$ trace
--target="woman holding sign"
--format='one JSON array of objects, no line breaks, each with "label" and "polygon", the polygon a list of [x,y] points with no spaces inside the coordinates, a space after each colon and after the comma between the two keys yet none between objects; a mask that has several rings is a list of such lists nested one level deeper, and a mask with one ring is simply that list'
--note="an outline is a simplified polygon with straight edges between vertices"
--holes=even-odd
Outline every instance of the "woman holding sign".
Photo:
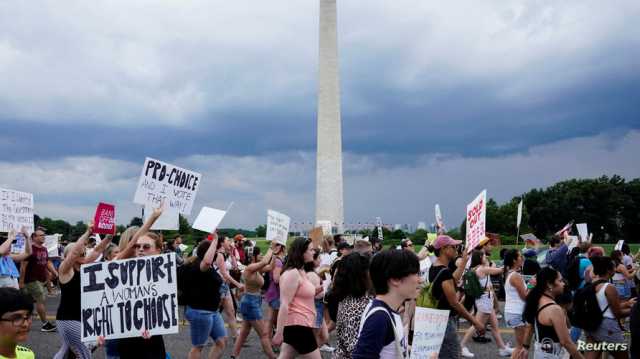
[{"label": "woman holding sign", "polygon": [[[154,209],[152,213],[146,221],[116,258],[117,260],[126,259],[133,257],[140,257],[157,255],[161,254],[163,244],[162,239],[159,235],[149,230],[161,215],[163,211],[163,204],[158,208]],[[143,337],[134,337],[118,339],[118,350],[121,359],[162,359],[166,357],[166,353],[163,339],[161,335],[150,336],[148,331],[146,330],[141,333]]]},{"label": "woman holding sign", "polygon": [[85,263],[90,263],[96,260],[111,240],[111,236],[107,236],[89,255],[86,255],[86,245],[92,233],[93,227],[93,222],[89,222],[86,231],[75,243],[67,245],[64,251],[64,258],[58,270],[61,293],[60,301],[56,316],[57,327],[58,333],[62,341],[62,346],[53,358],[58,359],[66,358],[68,351],[72,352],[76,358],[91,358],[91,353],[81,340],[81,312],[79,309],[81,306],[81,293],[80,266]]}]

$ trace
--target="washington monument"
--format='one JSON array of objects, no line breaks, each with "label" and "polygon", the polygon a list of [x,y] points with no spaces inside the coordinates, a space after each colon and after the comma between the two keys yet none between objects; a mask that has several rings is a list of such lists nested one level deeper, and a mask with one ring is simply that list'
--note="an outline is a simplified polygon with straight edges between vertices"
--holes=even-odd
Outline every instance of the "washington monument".
[{"label": "washington monument", "polygon": [[316,188],[316,221],[330,221],[340,234],[343,229],[344,216],[343,207],[342,147],[340,103],[340,88],[337,37],[337,11],[336,0],[320,0],[319,17],[319,68],[318,91],[317,128]]}]

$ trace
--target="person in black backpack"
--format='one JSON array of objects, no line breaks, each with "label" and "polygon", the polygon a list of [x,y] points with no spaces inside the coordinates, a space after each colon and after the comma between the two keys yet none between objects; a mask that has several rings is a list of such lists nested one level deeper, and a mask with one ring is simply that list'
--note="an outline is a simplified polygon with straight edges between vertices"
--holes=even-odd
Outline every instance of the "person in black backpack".
[{"label": "person in black backpack", "polygon": [[467,311],[457,297],[456,288],[456,283],[462,275],[466,263],[466,259],[461,261],[461,264],[454,273],[449,267],[449,263],[457,256],[457,248],[462,242],[445,235],[440,235],[436,239],[429,247],[429,251],[434,253],[437,258],[429,269],[428,276],[429,283],[432,283],[432,294],[438,301],[437,309],[450,310],[448,322],[444,337],[439,354],[439,358],[448,359],[459,359],[461,356],[461,348],[457,333],[457,317],[462,316],[473,325],[480,335],[483,335],[485,331],[484,325],[479,322],[476,318]]},{"label": "person in black backpack", "polygon": [[527,295],[523,315],[526,322],[533,325],[528,327],[521,347],[516,348],[513,358],[526,359],[529,355],[531,338],[535,332],[536,336],[534,347],[534,358],[561,359],[564,355],[565,348],[574,359],[584,359],[584,357],[578,350],[575,343],[570,338],[567,322],[567,317],[563,308],[556,302],[555,298],[563,294],[565,285],[562,275],[552,267],[546,267],[541,269],[536,278],[536,284]]},{"label": "person in black backpack", "polygon": [[[587,343],[598,343],[602,342],[618,344],[627,343],[621,326],[619,320],[629,316],[633,305],[635,304],[635,298],[622,302],[614,285],[609,282],[615,271],[615,266],[613,260],[609,257],[595,257],[591,259],[593,267],[593,288],[600,312],[600,316],[598,313],[590,313],[588,316],[591,321],[597,321],[597,317],[601,316],[601,322],[595,331],[587,331]],[[616,359],[628,358],[628,351],[609,351],[609,353]],[[587,353],[586,358],[599,358],[605,350],[591,351]]]}]

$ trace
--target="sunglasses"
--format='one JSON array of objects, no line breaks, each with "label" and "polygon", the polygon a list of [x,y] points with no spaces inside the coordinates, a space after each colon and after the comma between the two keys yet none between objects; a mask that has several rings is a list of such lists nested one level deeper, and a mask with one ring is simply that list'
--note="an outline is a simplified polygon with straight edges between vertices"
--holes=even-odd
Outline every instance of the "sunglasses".
[{"label": "sunglasses", "polygon": [[143,244],[135,244],[134,247],[137,250],[143,249],[144,250],[148,250],[152,248],[152,245],[147,243]]}]

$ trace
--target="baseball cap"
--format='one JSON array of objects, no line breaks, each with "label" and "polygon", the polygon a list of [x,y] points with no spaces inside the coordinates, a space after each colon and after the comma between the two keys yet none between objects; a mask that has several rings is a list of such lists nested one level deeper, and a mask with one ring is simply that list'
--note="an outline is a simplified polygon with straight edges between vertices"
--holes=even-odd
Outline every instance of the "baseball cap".
[{"label": "baseball cap", "polygon": [[455,240],[449,236],[445,235],[439,235],[433,243],[433,247],[436,249],[439,249],[445,246],[451,245],[454,246],[460,245],[462,242],[458,240]]},{"label": "baseball cap", "polygon": [[483,246],[487,244],[490,240],[490,238],[486,236],[484,238],[479,241],[478,246]]}]

